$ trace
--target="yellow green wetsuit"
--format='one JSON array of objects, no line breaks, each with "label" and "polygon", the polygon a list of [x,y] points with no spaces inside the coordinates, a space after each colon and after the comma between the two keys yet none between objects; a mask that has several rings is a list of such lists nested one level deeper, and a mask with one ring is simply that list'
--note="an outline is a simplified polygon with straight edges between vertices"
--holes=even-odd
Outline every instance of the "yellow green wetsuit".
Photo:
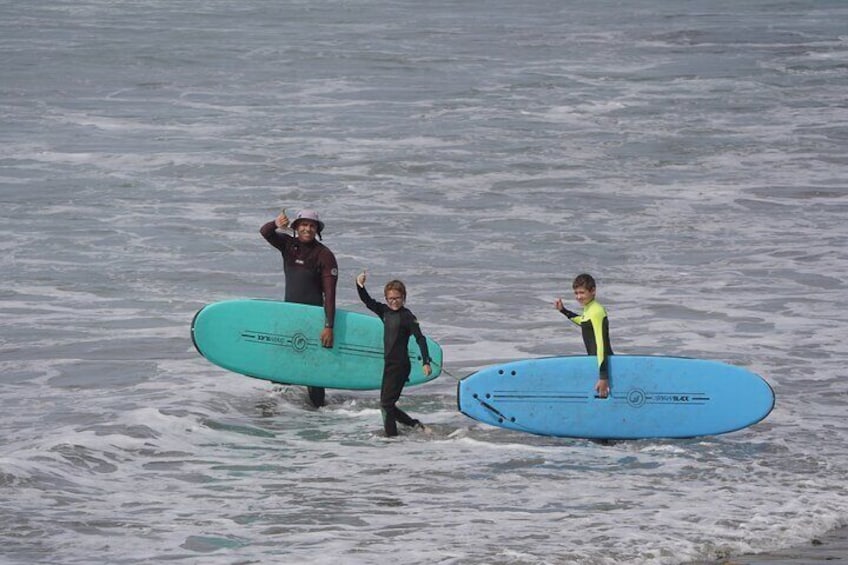
[{"label": "yellow green wetsuit", "polygon": [[613,355],[609,334],[609,326],[606,309],[600,304],[594,300],[585,306],[582,315],[563,308],[559,310],[570,320],[581,327],[584,343],[588,354],[597,356],[600,379],[609,379],[608,364],[608,357]]}]

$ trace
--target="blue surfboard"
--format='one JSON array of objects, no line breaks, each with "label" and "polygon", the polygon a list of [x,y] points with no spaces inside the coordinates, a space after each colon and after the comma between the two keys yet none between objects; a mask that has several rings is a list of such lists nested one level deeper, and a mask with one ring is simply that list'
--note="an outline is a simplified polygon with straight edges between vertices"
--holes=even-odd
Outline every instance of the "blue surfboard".
[{"label": "blue surfboard", "polygon": [[[376,316],[337,309],[334,326],[334,344],[332,348],[323,347],[319,339],[324,323],[323,307],[269,300],[243,299],[218,302],[203,307],[195,316],[191,328],[193,342],[198,352],[213,364],[242,375],[284,384],[304,385],[338,389],[367,390],[380,389],[384,363],[383,322]],[[412,369],[407,385],[423,384],[439,376],[443,361],[442,349],[434,340],[427,338],[432,372],[428,377],[423,374],[420,350],[414,338],[410,338],[408,348]]]},{"label": "blue surfboard", "polygon": [[554,357],[523,360],[487,367],[462,379],[458,385],[457,399],[460,412],[478,421],[508,429],[549,436],[596,439],[684,438],[727,433],[758,423],[771,412],[775,401],[774,392],[768,383],[759,376],[743,368],[715,361],[673,357],[616,355],[609,358],[611,397],[604,399],[597,397],[594,388],[599,373],[595,356]]}]

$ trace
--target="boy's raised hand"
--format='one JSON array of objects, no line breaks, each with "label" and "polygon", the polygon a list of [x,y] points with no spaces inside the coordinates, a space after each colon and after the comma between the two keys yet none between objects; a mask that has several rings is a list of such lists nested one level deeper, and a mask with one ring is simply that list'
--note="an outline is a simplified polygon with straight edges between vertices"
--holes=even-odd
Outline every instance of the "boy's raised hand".
[{"label": "boy's raised hand", "polygon": [[367,269],[361,272],[356,278],[356,284],[360,287],[364,288],[367,277]]}]

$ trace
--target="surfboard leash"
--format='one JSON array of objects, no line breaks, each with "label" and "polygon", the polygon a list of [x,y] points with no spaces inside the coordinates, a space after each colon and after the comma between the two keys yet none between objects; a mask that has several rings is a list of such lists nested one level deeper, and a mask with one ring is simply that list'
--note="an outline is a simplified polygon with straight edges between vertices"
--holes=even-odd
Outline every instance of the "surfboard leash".
[{"label": "surfboard leash", "polygon": [[436,365],[440,367],[442,372],[454,379],[458,381],[461,381],[461,379],[455,376],[448,371],[444,366],[444,365],[437,362],[431,360],[431,363]]}]

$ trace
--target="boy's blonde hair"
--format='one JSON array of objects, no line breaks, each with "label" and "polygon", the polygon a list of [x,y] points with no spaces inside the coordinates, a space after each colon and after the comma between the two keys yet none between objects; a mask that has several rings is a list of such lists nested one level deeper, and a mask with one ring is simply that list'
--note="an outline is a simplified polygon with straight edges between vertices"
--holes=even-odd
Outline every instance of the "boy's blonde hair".
[{"label": "boy's blonde hair", "polygon": [[405,300],[407,295],[406,288],[403,282],[399,280],[392,280],[385,284],[384,291],[384,296],[387,295],[390,290],[393,290],[399,292]]}]

